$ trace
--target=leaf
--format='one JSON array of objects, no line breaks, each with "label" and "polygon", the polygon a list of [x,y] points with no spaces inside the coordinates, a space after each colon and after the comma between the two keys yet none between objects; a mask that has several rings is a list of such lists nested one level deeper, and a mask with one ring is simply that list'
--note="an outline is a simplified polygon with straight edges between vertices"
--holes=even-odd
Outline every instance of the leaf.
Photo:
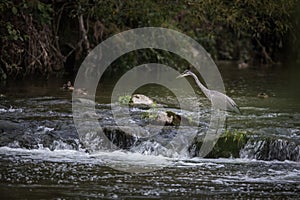
[{"label": "leaf", "polygon": [[42,12],[44,8],[42,4],[42,3],[39,2],[37,5],[38,10]]},{"label": "leaf", "polygon": [[18,11],[16,7],[12,7],[12,12],[15,16],[16,15]]}]

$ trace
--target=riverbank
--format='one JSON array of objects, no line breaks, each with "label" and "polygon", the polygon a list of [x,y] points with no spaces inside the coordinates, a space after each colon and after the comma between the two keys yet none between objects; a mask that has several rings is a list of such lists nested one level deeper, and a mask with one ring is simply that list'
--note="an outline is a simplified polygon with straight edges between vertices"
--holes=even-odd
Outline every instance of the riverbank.
[{"label": "riverbank", "polygon": [[[4,1],[0,3],[0,10],[3,14],[0,20],[1,39],[0,62],[0,81],[7,79],[18,79],[24,77],[47,77],[52,74],[56,76],[76,73],[83,60],[90,51],[101,42],[113,35],[129,29],[144,27],[161,27],[176,30],[194,39],[206,49],[214,60],[228,60],[240,62],[242,67],[246,64],[257,66],[261,64],[271,64],[293,60],[297,60],[299,54],[295,44],[299,43],[297,31],[297,19],[299,19],[296,0],[259,2],[254,1],[246,2],[224,2],[214,1],[210,2],[182,1],[168,4],[158,1],[148,1],[142,4],[135,0],[131,0],[125,3],[116,0],[96,3],[92,4],[88,1],[73,2],[57,1],[38,1],[30,2],[23,1]],[[130,53],[114,62],[114,69],[109,73],[113,73],[117,70],[125,71],[142,62],[160,62],[179,69],[186,64],[183,60],[167,52],[151,49]]]}]

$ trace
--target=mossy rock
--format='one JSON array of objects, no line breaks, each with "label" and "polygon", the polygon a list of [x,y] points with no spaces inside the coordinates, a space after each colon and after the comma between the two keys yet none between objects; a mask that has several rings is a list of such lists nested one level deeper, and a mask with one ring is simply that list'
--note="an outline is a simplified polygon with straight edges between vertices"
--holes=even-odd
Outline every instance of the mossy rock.
[{"label": "mossy rock", "polygon": [[155,104],[153,100],[151,98],[141,94],[136,94],[132,95],[130,102],[133,105],[137,105],[152,106]]},{"label": "mossy rock", "polygon": [[[244,147],[249,139],[249,138],[245,132],[233,131],[228,131],[228,130],[223,134],[221,135],[216,143],[213,148],[211,152],[206,155],[205,158],[228,158],[232,157],[234,158],[238,158],[240,154],[240,150]],[[199,152],[203,143],[203,141],[195,141],[189,148],[190,155],[194,157],[199,156]]]},{"label": "mossy rock", "polygon": [[157,106],[157,105],[151,98],[146,96],[142,94],[134,94],[131,96],[129,95],[119,96],[118,99],[119,104],[127,106],[125,105],[128,105],[134,107],[144,108],[147,109],[152,108]]},{"label": "mossy rock", "polygon": [[193,126],[197,125],[196,123],[183,116],[182,116],[171,111],[153,111],[151,112],[147,112],[143,113],[143,119],[152,121],[151,122],[151,123],[159,125],[169,126],[173,126],[177,127],[181,125],[186,126]]}]

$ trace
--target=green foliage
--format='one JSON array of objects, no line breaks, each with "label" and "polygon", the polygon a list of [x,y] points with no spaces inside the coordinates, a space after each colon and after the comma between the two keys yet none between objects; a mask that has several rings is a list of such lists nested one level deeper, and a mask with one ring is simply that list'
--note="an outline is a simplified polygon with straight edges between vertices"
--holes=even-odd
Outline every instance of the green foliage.
[{"label": "green foliage", "polygon": [[[205,47],[214,59],[241,59],[245,60],[254,59],[261,59],[262,62],[272,62],[267,56],[276,59],[282,49],[286,34],[294,29],[295,24],[291,20],[297,0],[284,0],[258,1],[254,0],[246,1],[237,0],[231,1],[216,0],[212,1],[200,0],[188,0],[172,2],[161,0],[147,0],[142,3],[138,0],[122,1],[112,0],[114,1],[103,0],[91,5],[89,1],[78,1],[76,8],[73,12],[75,17],[80,13],[84,13],[102,25],[103,37],[108,37],[115,33],[125,30],[138,27],[153,26],[171,28],[182,32],[192,37]],[[129,57],[120,61],[124,67],[131,63],[136,63],[137,57],[146,57],[150,54],[143,52],[136,54],[128,55]],[[164,62],[170,62],[174,57],[158,51],[157,50],[155,59]],[[92,38],[92,31],[89,36]],[[182,62],[177,65],[181,66]]]},{"label": "green foliage", "polygon": [[7,76],[1,67],[0,68],[0,84],[1,82],[5,82],[5,81],[7,78]]},{"label": "green foliage", "polygon": [[14,25],[12,25],[9,21],[6,25],[8,36],[7,34],[7,39],[10,40],[19,40],[23,41],[23,37],[21,35],[19,30],[14,27]]},{"label": "green foliage", "polygon": [[33,15],[34,19],[38,22],[42,24],[51,24],[51,22],[53,18],[54,11],[51,4],[46,4],[38,0],[27,1],[23,0],[23,1],[20,5],[21,8],[24,13],[29,13]]},{"label": "green foliage", "polygon": [[[34,62],[42,65],[46,62],[39,61],[28,62],[33,56],[27,55],[21,56],[23,60],[18,63],[14,60],[16,56],[11,52],[30,52],[35,50],[24,49],[28,47],[33,48],[27,43],[37,37],[32,38],[32,32],[41,30],[47,26],[49,28],[42,31],[49,33],[48,42],[57,45],[51,54],[49,49],[46,54],[50,59],[43,58],[44,60],[53,60],[60,48],[71,48],[76,54],[74,62],[80,63],[89,51],[102,41],[115,34],[132,28],[152,26],[170,28],[184,33],[198,41],[210,54],[214,59],[245,60],[250,59],[265,63],[271,63],[280,59],[280,55],[290,40],[293,45],[298,30],[297,25],[299,20],[294,20],[293,16],[298,16],[296,11],[298,0],[274,0],[264,1],[251,0],[247,1],[237,0],[230,1],[216,0],[186,0],[178,1],[156,0],[130,0],[126,1],[114,0],[106,0],[96,1],[86,0],[64,1],[16,0],[12,1],[2,0],[0,4],[1,19],[0,24],[2,46],[1,55],[5,63],[10,63],[28,65]],[[113,70],[126,70],[141,63],[150,62],[156,62],[176,67],[188,65],[185,61],[174,54],[155,49],[148,49],[128,53],[116,61]],[[87,40],[90,45],[83,51],[84,47],[83,36],[79,30],[79,18],[83,19],[84,27],[87,33]],[[57,62],[50,63],[47,61],[46,65],[56,66]],[[70,51],[65,51],[64,56],[69,56]],[[34,41],[33,44],[40,44],[42,41]],[[61,63],[65,57],[60,56]],[[12,51],[8,46],[14,46]],[[288,33],[293,37],[287,37]],[[9,66],[7,64],[1,66]]]},{"label": "green foliage", "polygon": [[58,43],[54,42],[59,37],[53,37],[53,33],[56,32],[51,29],[56,26],[53,24],[54,12],[52,3],[43,3],[46,1],[32,0],[31,1],[21,0],[7,1],[5,0],[0,2],[0,9],[1,13],[0,24],[1,37],[0,63],[1,66],[6,75],[11,78],[19,78],[36,73],[48,76],[54,69],[58,71],[64,61],[59,49]]}]

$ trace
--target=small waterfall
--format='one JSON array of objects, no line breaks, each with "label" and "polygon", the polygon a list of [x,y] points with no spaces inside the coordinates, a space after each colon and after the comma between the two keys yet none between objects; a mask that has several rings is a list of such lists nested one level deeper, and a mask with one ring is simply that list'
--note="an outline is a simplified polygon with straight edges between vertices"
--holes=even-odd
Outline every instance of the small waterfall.
[{"label": "small waterfall", "polygon": [[296,161],[300,161],[300,145],[295,143],[295,142],[282,139],[261,139],[259,140],[249,140],[244,147],[244,148],[241,149],[240,153],[240,157],[243,158],[253,159],[264,160],[277,160],[282,161],[287,160]]},{"label": "small waterfall", "polygon": [[179,155],[171,149],[169,149],[165,147],[159,143],[154,141],[145,141],[143,142],[142,142],[138,145],[137,146],[133,146],[130,150],[133,152],[137,152],[142,154],[145,155],[153,155],[158,156],[160,155],[168,157],[178,157]]}]

